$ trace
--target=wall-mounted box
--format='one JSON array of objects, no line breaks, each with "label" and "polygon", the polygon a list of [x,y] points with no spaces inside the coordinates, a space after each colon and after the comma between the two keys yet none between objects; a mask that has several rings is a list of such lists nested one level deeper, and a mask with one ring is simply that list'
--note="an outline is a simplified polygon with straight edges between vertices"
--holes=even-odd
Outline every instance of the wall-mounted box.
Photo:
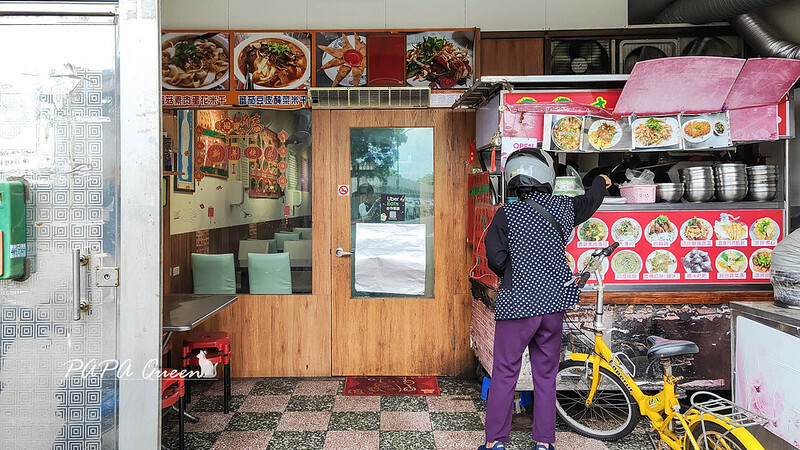
[{"label": "wall-mounted box", "polygon": [[11,279],[18,278],[24,275],[25,260],[27,255],[25,220],[25,185],[19,181],[0,181],[0,279]]}]

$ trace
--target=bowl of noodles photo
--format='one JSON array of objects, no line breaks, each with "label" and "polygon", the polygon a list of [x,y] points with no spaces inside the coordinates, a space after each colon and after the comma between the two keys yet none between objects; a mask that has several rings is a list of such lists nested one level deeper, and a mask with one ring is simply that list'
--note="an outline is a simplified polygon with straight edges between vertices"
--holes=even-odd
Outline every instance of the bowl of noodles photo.
[{"label": "bowl of noodles photo", "polygon": [[551,136],[553,141],[559,149],[568,151],[579,149],[582,131],[582,122],[580,118],[573,116],[567,116],[561,118],[556,121],[553,127]]},{"label": "bowl of noodles photo", "polygon": [[648,255],[645,262],[648,273],[674,273],[677,268],[677,260],[673,254],[666,250],[656,250]]},{"label": "bowl of noodles photo", "polygon": [[611,261],[611,267],[615,274],[638,274],[642,269],[643,264],[640,256],[632,250],[621,250],[615,253]]},{"label": "bowl of noodles photo", "polygon": [[578,230],[577,235],[579,240],[583,242],[591,242],[606,241],[608,234],[608,229],[606,224],[602,220],[595,218],[591,218],[578,226]]},{"label": "bowl of noodles photo", "polygon": [[256,90],[287,89],[294,89],[310,83],[310,50],[305,44],[290,36],[283,34],[259,34],[246,39],[237,45],[234,52],[235,59],[234,72],[236,77],[246,88],[248,75],[252,76],[252,88]]},{"label": "bowl of noodles photo", "polygon": [[621,140],[622,134],[622,130],[619,124],[612,120],[598,120],[593,122],[588,131],[588,141],[591,146],[598,150],[601,150],[613,147]]},{"label": "bowl of noodles photo", "polygon": [[683,125],[683,130],[684,138],[687,142],[696,143],[704,142],[712,136],[712,127],[710,121],[703,119],[695,119],[687,122]]},{"label": "bowl of noodles photo", "polygon": [[631,218],[619,218],[612,226],[611,235],[614,240],[618,242],[631,242],[633,243],[638,242],[642,234],[642,229],[640,224],[635,220]]},{"label": "bowl of noodles photo", "polygon": [[661,118],[652,117],[636,119],[632,124],[634,146],[638,148],[667,147],[677,145],[679,136],[678,132],[678,122],[673,118],[669,117]]},{"label": "bowl of noodles photo", "polygon": [[203,39],[197,34],[179,34],[169,33],[162,36],[161,55],[162,88],[176,90],[209,90],[217,88],[224,88],[223,84],[229,80],[229,46],[226,34],[219,33]]}]

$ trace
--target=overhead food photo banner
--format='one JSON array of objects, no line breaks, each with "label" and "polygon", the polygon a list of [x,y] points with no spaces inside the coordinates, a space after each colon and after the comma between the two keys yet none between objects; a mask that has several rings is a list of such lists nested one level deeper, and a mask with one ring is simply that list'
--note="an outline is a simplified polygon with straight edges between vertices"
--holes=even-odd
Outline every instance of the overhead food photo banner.
[{"label": "overhead food photo banner", "polygon": [[772,251],[782,237],[783,210],[752,210],[710,211],[712,210],[659,212],[629,211],[624,212],[599,211],[590,219],[576,227],[567,246],[567,258],[571,268],[584,267],[595,249],[607,246],[613,242],[619,242],[620,248],[603,264],[604,282],[609,284],[694,283],[768,283]]},{"label": "overhead food photo banner", "polygon": [[162,103],[164,107],[191,108],[242,106],[277,108],[308,107],[307,89],[312,86],[327,87],[380,86],[419,86],[442,92],[453,91],[462,92],[475,82],[475,42],[479,35],[477,28],[422,31],[383,30],[317,31],[171,31],[162,33]]}]

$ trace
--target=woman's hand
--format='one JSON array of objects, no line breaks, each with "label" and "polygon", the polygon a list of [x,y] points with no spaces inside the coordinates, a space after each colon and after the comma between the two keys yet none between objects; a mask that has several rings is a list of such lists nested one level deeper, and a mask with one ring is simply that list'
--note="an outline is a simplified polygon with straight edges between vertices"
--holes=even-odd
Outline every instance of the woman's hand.
[{"label": "woman's hand", "polygon": [[603,174],[602,174],[598,176],[604,179],[605,183],[605,187],[608,188],[612,185],[612,183],[610,179],[607,175]]}]

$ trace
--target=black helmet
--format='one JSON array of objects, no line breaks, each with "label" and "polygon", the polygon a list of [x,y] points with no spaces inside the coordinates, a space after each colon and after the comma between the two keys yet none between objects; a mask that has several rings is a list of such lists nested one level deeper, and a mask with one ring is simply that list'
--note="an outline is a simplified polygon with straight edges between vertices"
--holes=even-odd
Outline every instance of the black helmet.
[{"label": "black helmet", "polygon": [[504,176],[507,186],[511,190],[516,190],[520,188],[531,188],[534,190],[543,188],[548,192],[552,192],[555,178],[555,173],[552,159],[547,153],[536,148],[528,147],[514,151],[507,159],[504,168]]}]

